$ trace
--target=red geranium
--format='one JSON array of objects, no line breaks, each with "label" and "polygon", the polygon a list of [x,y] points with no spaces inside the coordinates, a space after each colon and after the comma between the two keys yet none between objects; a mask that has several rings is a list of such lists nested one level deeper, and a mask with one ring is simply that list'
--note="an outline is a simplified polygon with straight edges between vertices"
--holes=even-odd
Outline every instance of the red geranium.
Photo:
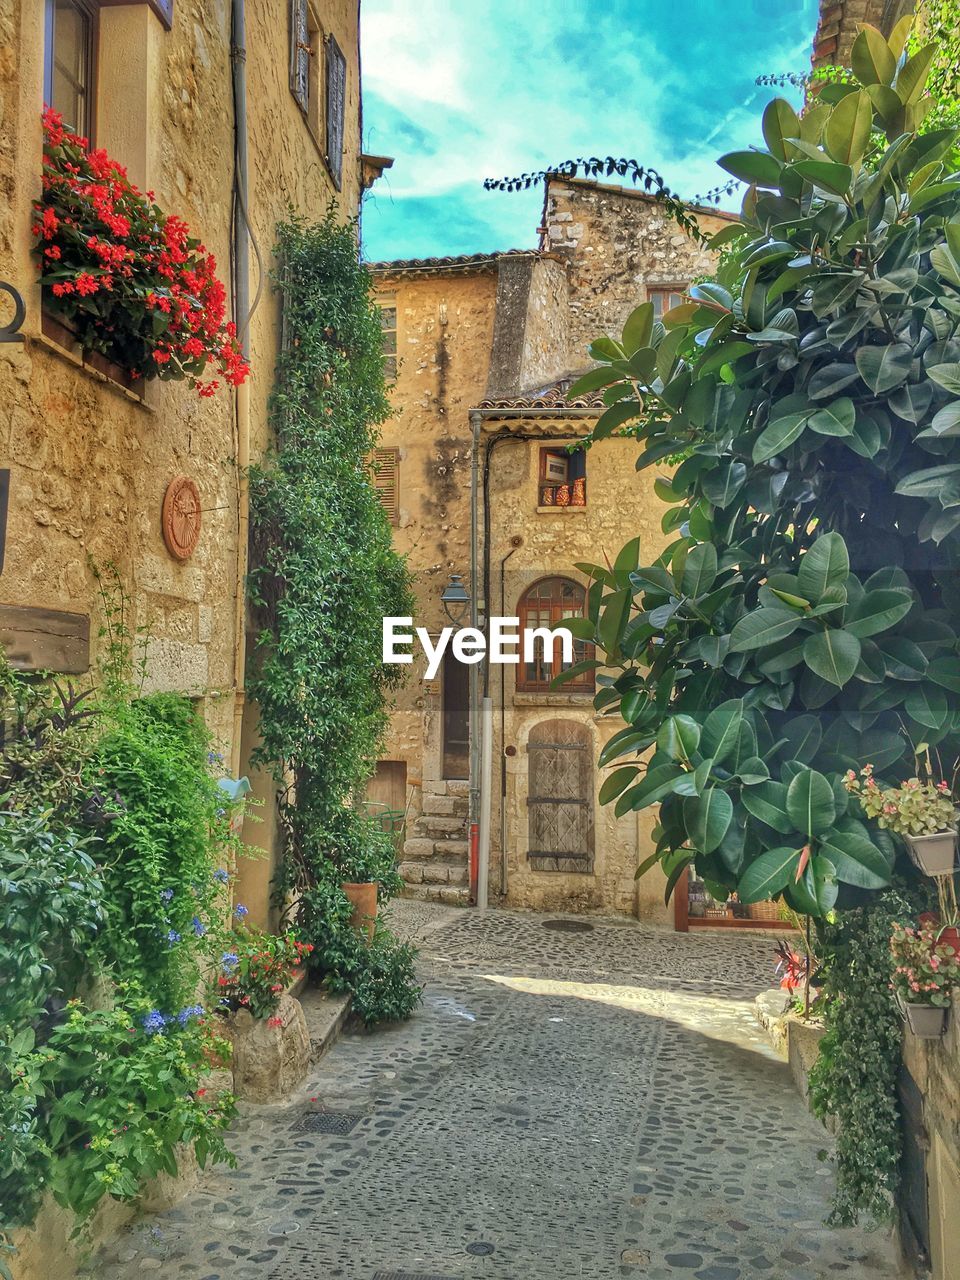
[{"label": "red geranium", "polygon": [[87,140],[65,130],[60,115],[48,108],[43,117],[45,137],[41,200],[35,203],[34,234],[46,305],[74,331],[83,349],[101,352],[139,378],[190,379],[201,396],[213,395],[220,380],[200,381],[209,361],[227,383],[238,387],[249,375],[232,323],[226,320],[226,292],[216,273],[216,262],[179,217],[165,213],[129,180],[124,169],[103,151],[88,149]]}]

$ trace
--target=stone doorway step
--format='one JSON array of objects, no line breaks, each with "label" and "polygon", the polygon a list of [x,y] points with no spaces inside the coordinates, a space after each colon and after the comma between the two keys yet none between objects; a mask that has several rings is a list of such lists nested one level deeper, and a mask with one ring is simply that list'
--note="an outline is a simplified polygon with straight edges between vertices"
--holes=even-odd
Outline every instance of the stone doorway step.
[{"label": "stone doorway step", "polygon": [[423,783],[420,815],[415,819],[411,837],[404,842],[399,870],[405,881],[404,897],[464,906],[469,905],[469,846],[468,825],[469,783],[465,781],[431,782]]}]

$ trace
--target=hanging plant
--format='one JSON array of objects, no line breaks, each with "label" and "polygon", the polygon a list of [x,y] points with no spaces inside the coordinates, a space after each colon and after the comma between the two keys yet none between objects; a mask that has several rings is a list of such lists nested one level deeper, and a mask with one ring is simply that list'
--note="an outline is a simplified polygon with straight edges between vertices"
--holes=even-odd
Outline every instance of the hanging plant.
[{"label": "hanging plant", "polygon": [[41,198],[34,205],[33,233],[45,308],[64,324],[85,351],[100,352],[137,379],[190,380],[201,396],[212,396],[221,384],[218,378],[200,381],[210,363],[227,383],[238,387],[249,375],[232,323],[226,320],[226,290],[217,275],[216,261],[179,217],[164,212],[129,180],[125,169],[102,150],[89,150],[87,140],[66,130],[58,113],[49,108],[43,113],[44,156]]}]

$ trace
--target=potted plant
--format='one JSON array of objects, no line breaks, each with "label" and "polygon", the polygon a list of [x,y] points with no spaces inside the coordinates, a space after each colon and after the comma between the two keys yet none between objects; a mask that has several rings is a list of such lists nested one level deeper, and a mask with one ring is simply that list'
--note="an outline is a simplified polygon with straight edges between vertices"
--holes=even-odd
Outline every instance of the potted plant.
[{"label": "potted plant", "polygon": [[344,809],[335,830],[331,831],[328,857],[341,876],[341,889],[354,907],[350,922],[354,928],[365,933],[371,941],[375,933],[379,893],[382,886],[390,895],[401,886],[396,868],[396,853],[393,840],[372,817],[355,809]]},{"label": "potted plant", "polygon": [[922,781],[917,777],[907,779],[898,787],[881,787],[873,776],[873,766],[867,763],[858,775],[849,769],[843,784],[850,793],[856,795],[867,817],[875,820],[881,828],[890,830],[903,837],[913,862],[928,876],[949,876],[953,873],[956,856],[958,810],[947,782]]},{"label": "potted plant", "polygon": [[310,1043],[302,1008],[289,989],[302,976],[304,963],[314,948],[289,933],[279,936],[249,929],[241,923],[235,926],[213,985],[217,1009],[225,1020],[225,1036],[233,1044],[232,1065],[235,1095],[248,1101],[267,1102],[286,1096],[301,1082],[309,1066]]},{"label": "potted plant", "polygon": [[960,959],[952,949],[939,943],[937,926],[932,923],[919,923],[915,928],[894,923],[890,943],[894,966],[891,985],[904,1018],[911,1032],[920,1039],[937,1039],[943,1034],[954,989],[960,977]]}]

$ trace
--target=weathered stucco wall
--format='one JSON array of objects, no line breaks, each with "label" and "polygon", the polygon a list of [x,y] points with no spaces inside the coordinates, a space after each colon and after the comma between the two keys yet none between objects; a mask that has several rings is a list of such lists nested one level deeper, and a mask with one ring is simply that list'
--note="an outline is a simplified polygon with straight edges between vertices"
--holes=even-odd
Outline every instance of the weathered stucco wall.
[{"label": "weathered stucco wall", "polygon": [[[42,335],[39,287],[30,253],[31,202],[39,195],[44,36],[42,3],[0,5],[0,278],[19,288],[27,303],[24,344],[0,345],[0,465],[11,468],[10,507],[0,603],[89,614],[94,658],[101,612],[90,562],[115,565],[131,606],[129,625],[149,631],[147,689],[177,689],[197,698],[228,760],[234,743],[238,496],[236,394],[227,388],[204,400],[185,383],[150,384],[138,398],[96,373]],[[144,3],[102,10],[97,140],[170,212],[181,216],[216,256],[221,277],[229,291],[233,132],[229,0],[178,0],[170,33]],[[280,338],[279,304],[270,284],[276,223],[292,207],[308,219],[319,219],[337,193],[321,150],[290,92],[288,10],[267,0],[249,0],[246,6],[250,198],[251,221],[262,258],[262,277],[251,252],[251,297],[264,285],[251,327],[250,433],[254,457],[268,441],[267,400]],[[317,7],[324,36],[333,33],[347,60],[343,189],[338,198],[339,217],[356,216],[360,199],[358,19],[357,0],[325,0]],[[203,526],[197,551],[184,566],[169,556],[161,538],[160,513],[166,485],[179,472],[192,477],[201,492]],[[266,923],[271,857],[243,866],[240,889],[256,919]],[[271,848],[273,828],[269,821],[246,824],[249,843]],[[269,799],[273,786],[259,778],[258,791]]]},{"label": "weathered stucco wall", "polygon": [[[565,261],[569,285],[569,368],[576,370],[589,366],[588,345],[601,334],[618,336],[628,315],[645,297],[647,287],[685,284],[710,271],[714,256],[695,243],[650,197],[636,191],[573,179],[550,179],[545,204],[546,248]],[[698,219],[703,230],[710,235],[730,220],[721,215],[705,214]]]},{"label": "weathered stucco wall", "polygon": [[[659,526],[664,507],[653,491],[653,473],[635,473],[636,446],[632,441],[606,440],[587,451],[587,506],[537,510],[539,450],[553,435],[588,429],[590,423],[543,420],[512,425],[534,439],[512,437],[495,446],[491,455],[488,539],[490,548],[491,612],[515,617],[522,593],[539,578],[556,574],[586,582],[573,567],[577,562],[603,563],[605,556],[612,560],[630,537],[641,536],[642,555],[654,560],[667,542]],[[507,903],[547,910],[611,909],[664,923],[669,917],[663,903],[664,878],[657,868],[637,883],[633,878],[639,860],[648,853],[652,813],[615,818],[612,805],[600,806],[597,797],[604,776],[595,772],[593,801],[596,855],[590,873],[534,870],[528,859],[528,740],[533,727],[545,719],[568,718],[590,727],[593,763],[606,741],[623,726],[619,716],[601,716],[593,710],[591,693],[563,692],[535,694],[516,691],[516,665],[491,666],[490,692],[494,700],[495,762],[500,760],[504,747],[516,750],[507,756],[506,833]],[[499,769],[495,766],[494,867],[490,882],[497,888],[502,882]],[[500,736],[500,705],[504,708],[505,734]],[[507,556],[501,597],[500,562]],[[488,421],[487,428],[493,434],[499,424]]]},{"label": "weathered stucco wall", "polygon": [[960,1200],[960,1010],[955,1004],[949,1015],[947,1032],[940,1041],[921,1041],[907,1032],[904,1037],[904,1062],[923,1096],[923,1122],[929,1144],[926,1156],[928,1187],[931,1257],[933,1280],[957,1280],[960,1255],[960,1221],[957,1211]]}]

